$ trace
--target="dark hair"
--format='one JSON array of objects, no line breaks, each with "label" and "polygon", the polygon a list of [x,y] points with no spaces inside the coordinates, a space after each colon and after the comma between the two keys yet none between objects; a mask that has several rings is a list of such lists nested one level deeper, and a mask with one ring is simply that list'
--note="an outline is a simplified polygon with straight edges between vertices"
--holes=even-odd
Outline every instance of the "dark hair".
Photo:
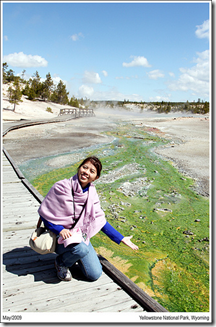
[{"label": "dark hair", "polygon": [[79,166],[77,170],[79,170],[81,166],[83,166],[85,163],[89,161],[94,165],[97,170],[97,176],[100,177],[101,172],[102,168],[102,164],[101,162],[98,158],[94,156],[91,156],[87,158],[83,160],[83,161]]}]

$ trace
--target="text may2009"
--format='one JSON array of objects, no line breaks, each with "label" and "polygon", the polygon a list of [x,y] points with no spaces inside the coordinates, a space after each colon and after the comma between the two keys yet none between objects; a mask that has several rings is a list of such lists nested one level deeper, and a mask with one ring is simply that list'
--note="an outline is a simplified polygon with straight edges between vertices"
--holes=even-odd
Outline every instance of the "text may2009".
[{"label": "text may2009", "polygon": [[9,316],[7,315],[3,315],[3,320],[12,321],[17,321],[22,320],[22,315],[13,315]]}]

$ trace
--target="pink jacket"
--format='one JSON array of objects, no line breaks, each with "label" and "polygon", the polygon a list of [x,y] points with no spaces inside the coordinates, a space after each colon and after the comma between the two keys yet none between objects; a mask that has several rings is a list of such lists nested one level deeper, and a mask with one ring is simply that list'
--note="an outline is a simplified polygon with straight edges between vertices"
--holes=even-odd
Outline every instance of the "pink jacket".
[{"label": "pink jacket", "polygon": [[[72,193],[72,186],[74,191],[75,211],[75,218],[76,220],[79,216],[86,201],[85,207],[79,220],[76,225],[76,228],[80,228],[83,234],[86,234],[86,238],[85,243],[88,244],[91,237],[98,233],[105,224],[106,222],[105,215],[102,209],[101,210],[100,201],[95,187],[91,182],[88,192],[83,192],[80,184],[78,178],[77,174],[69,179],[65,179],[57,182],[53,185],[47,194],[40,206],[38,210],[39,215],[51,223],[59,225],[63,225],[66,229],[70,229],[74,221],[74,211]],[[63,241],[59,239],[60,242]]]}]

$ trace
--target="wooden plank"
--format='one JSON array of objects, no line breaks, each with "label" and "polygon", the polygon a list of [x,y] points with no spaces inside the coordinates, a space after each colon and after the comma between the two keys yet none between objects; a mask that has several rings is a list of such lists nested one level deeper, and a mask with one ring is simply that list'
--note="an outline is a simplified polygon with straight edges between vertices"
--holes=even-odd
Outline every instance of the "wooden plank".
[{"label": "wooden plank", "polygon": [[25,187],[23,189],[23,185],[20,183],[21,184],[16,184],[16,189],[15,189],[11,187],[13,185],[5,183],[3,184],[4,190],[4,195],[12,194],[11,195],[11,196],[15,196],[15,193],[16,195],[18,190],[20,195],[20,192],[26,196],[27,198],[31,198],[32,200],[32,196],[31,195]]},{"label": "wooden plank", "polygon": [[[29,238],[35,228],[38,220],[38,217],[37,210],[33,210],[35,211],[28,211],[24,214],[23,214],[19,212],[19,214],[14,214],[12,218],[8,215],[5,215],[5,219],[9,220],[3,224],[3,231],[6,232],[13,232],[21,230],[23,230],[22,234],[21,232],[21,236],[22,238],[25,234]],[[6,234],[5,237],[3,236],[4,239],[7,239],[9,237],[14,236]],[[22,240],[17,238],[18,242],[21,242],[21,241]],[[25,232],[27,229],[27,235]],[[19,246],[23,244],[19,243]]]},{"label": "wooden plank", "polygon": [[[63,296],[63,298],[59,298],[59,302],[58,305],[63,306],[64,306],[64,311],[67,312],[100,312],[100,310],[107,308],[111,307],[110,306],[114,307],[118,304],[122,304],[122,309],[125,308],[125,303],[127,302],[128,296],[128,295],[124,293],[124,298],[123,300],[120,296],[121,290],[116,290],[112,292],[108,291],[102,294],[93,301],[92,300],[94,297],[95,293],[91,293],[93,295],[86,299],[85,294],[83,294],[81,299],[80,300],[80,301],[76,298],[74,302],[73,297],[71,302],[67,301],[66,302]],[[57,310],[56,304],[55,304],[50,303],[46,305],[53,309],[51,310]],[[39,309],[42,312],[46,310],[46,309],[41,306]],[[100,289],[98,292],[100,293]]]},{"label": "wooden plank", "polygon": [[39,205],[29,201],[23,201],[23,206],[22,203],[18,203],[14,201],[14,202],[11,203],[11,210],[10,212],[10,208],[6,206],[4,207],[3,208],[5,214],[9,213],[13,214],[18,212],[16,211],[25,212],[33,212],[34,209],[36,212],[39,207]]},{"label": "wooden plank", "polygon": [[58,281],[60,282],[53,284],[51,288],[43,287],[34,287],[34,300],[32,297],[32,290],[24,288],[20,289],[15,292],[11,291],[5,291],[3,300],[5,301],[5,308],[11,307],[12,305],[15,306],[25,305],[28,301],[35,305],[40,303],[42,299],[46,298],[50,300],[58,299],[60,297],[64,294],[64,300],[67,302],[73,301],[75,303],[82,303],[84,298],[85,298],[87,302],[91,300],[94,295],[100,297],[109,292],[115,291],[117,288],[116,284],[108,280],[105,284],[97,281],[92,283],[89,283],[87,289],[85,284],[88,283],[79,282],[73,280],[67,283]]},{"label": "wooden plank", "polygon": [[[13,310],[21,312],[24,311],[31,312],[35,311],[44,312],[87,312],[100,312],[101,310],[106,312],[110,312],[110,307],[112,307],[113,312],[120,311],[124,309],[126,311],[130,311],[131,307],[134,306],[141,308],[141,307],[135,304],[133,300],[129,297],[125,296],[125,292],[120,290],[114,291],[104,289],[103,284],[100,289],[92,288],[92,293],[86,294],[85,289],[81,292],[74,292],[72,291],[66,294],[65,295],[65,290],[59,287],[61,291],[60,293],[56,294],[56,290],[52,292],[52,296],[47,296],[45,301],[41,301],[42,296],[38,298],[37,301],[33,301],[31,296],[25,303],[16,300],[15,296],[11,295],[10,299],[7,299],[11,301],[10,305],[6,304],[7,309]],[[124,292],[122,297],[119,296],[121,292]],[[20,294],[21,299],[24,294]],[[118,309],[116,310],[117,305]],[[127,310],[124,308],[127,307]]]},{"label": "wooden plank", "polygon": [[[32,199],[26,199],[21,202],[19,202],[17,201],[19,200],[12,196],[10,200],[10,196],[8,195],[9,196],[4,196],[2,203],[4,209],[6,213],[7,209],[9,213],[10,209],[13,210],[15,207],[20,208],[23,212],[25,211],[25,207],[32,208],[32,207],[37,208],[39,208],[39,204],[35,202],[32,201]],[[8,204],[8,202],[9,200],[11,205],[10,207]],[[23,197],[25,197],[25,194],[23,194]],[[23,207],[22,205],[23,203]]]},{"label": "wooden plank", "polygon": [[[48,292],[53,290],[53,285],[61,283],[62,289],[65,287],[68,288],[71,282],[73,285],[73,289],[77,291],[82,289],[86,290],[87,283],[90,290],[93,287],[98,287],[104,284],[113,283],[113,281],[103,272],[101,277],[97,281],[92,283],[82,282],[77,278],[81,275],[78,276],[77,268],[72,268],[72,274],[73,280],[69,283],[66,283],[58,279],[56,274],[56,270],[53,265],[51,269],[45,271],[45,273],[40,275],[38,273],[22,275],[16,276],[12,270],[8,275],[8,270],[4,269],[3,274],[7,274],[7,279],[5,279],[3,283],[3,287],[6,292],[10,291],[14,291],[14,292],[22,290],[27,289],[27,291],[37,289],[46,289],[48,295]],[[19,283],[14,283],[17,279],[18,277]],[[30,290],[29,288],[30,285]]]},{"label": "wooden plank", "polygon": [[[13,232],[21,230],[22,231],[29,230],[30,227],[31,231],[31,232],[26,239],[29,238],[32,232],[35,228],[35,224],[33,223],[29,223],[27,226],[23,227],[20,225],[19,224],[16,228],[9,226],[11,225],[6,225],[3,230],[3,232]],[[17,243],[14,243],[14,247],[15,245],[20,246],[19,240]],[[9,237],[5,239],[5,245],[7,245],[7,239],[10,239],[10,237]],[[4,247],[5,249],[7,248],[5,247]],[[11,241],[10,242],[11,244]],[[10,247],[9,248],[10,250]]]},{"label": "wooden plank", "polygon": [[[28,293],[31,295],[35,290],[39,290],[44,291],[44,298],[48,297],[46,296],[52,297],[52,294],[56,288],[61,292],[65,293],[69,290],[74,292],[85,291],[88,289],[90,293],[92,288],[98,288],[102,285],[114,283],[104,272],[102,275],[96,282],[91,283],[77,279],[77,273],[72,270],[72,276],[74,277],[71,282],[63,282],[58,279],[56,275],[56,271],[53,264],[53,269],[48,270],[47,269],[43,275],[39,275],[38,273],[23,275],[18,276],[19,283],[13,283],[18,280],[16,275],[11,273],[8,280],[3,283],[4,297],[9,297],[10,294],[13,293],[18,297],[18,292],[24,292],[26,296],[22,298],[26,302],[24,298],[28,297]],[[36,297],[34,297],[34,301],[37,301]]]},{"label": "wooden plank", "polygon": [[10,207],[8,206],[7,201],[9,201],[5,198],[4,204],[5,204],[3,208],[5,214],[6,212],[10,213],[10,208],[11,210],[11,212],[14,212],[18,214],[20,212],[24,213],[28,211],[30,211],[34,209],[36,212],[39,207],[40,206],[36,203],[29,201],[23,201],[23,205],[22,207],[22,203],[17,203],[14,198],[14,200],[10,205]]}]

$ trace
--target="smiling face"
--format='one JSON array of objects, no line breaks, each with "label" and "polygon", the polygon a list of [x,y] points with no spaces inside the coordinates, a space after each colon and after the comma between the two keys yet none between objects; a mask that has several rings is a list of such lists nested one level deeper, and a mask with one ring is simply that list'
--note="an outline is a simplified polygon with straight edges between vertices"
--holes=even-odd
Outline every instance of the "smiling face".
[{"label": "smiling face", "polygon": [[98,178],[97,174],[97,170],[95,166],[89,161],[88,161],[82,165],[79,169],[78,171],[78,175],[79,181],[82,187],[83,188],[89,184],[87,183],[90,183],[94,181]]}]

